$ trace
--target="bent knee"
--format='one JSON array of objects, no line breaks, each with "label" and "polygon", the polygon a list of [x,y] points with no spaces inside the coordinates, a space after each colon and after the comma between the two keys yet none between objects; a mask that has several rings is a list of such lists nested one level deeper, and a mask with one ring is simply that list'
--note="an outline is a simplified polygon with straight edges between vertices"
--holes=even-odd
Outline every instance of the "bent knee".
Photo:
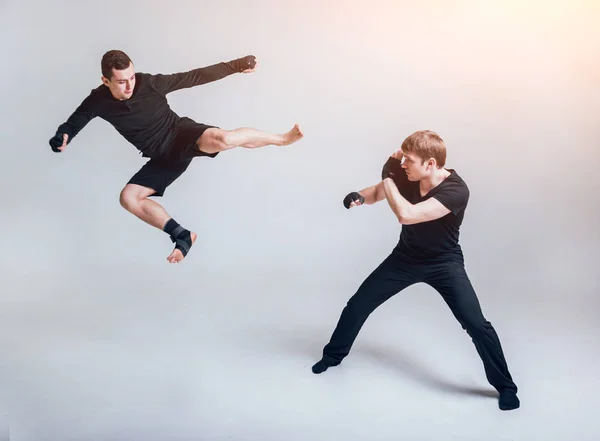
[{"label": "bent knee", "polygon": [[479,320],[475,321],[463,321],[461,324],[464,330],[472,337],[480,337],[485,335],[493,328],[490,322],[483,320]]},{"label": "bent knee", "polygon": [[372,301],[374,300],[366,296],[358,296],[356,295],[349,299],[346,305],[347,312],[353,315],[358,316],[368,316],[378,307],[378,302]]},{"label": "bent knee", "polygon": [[121,192],[119,198],[120,205],[127,210],[131,209],[135,205],[139,203],[139,198],[136,193],[126,186]]},{"label": "bent knee", "polygon": [[197,143],[199,149],[206,153],[214,153],[226,150],[230,148],[227,142],[227,131],[219,128],[209,128],[202,134]]},{"label": "bent knee", "polygon": [[226,130],[214,128],[214,129],[208,129],[209,135],[214,143],[226,146],[227,144],[227,132]]},{"label": "bent knee", "polygon": [[127,184],[120,193],[119,197],[119,201],[122,207],[129,211],[139,205],[140,202],[155,192],[154,190],[141,186],[134,184]]}]

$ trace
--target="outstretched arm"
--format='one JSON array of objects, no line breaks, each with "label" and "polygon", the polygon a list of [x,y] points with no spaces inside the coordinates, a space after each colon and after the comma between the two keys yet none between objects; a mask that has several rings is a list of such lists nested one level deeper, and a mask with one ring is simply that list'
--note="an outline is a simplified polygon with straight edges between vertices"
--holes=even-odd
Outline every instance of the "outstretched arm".
[{"label": "outstretched arm", "polygon": [[359,191],[359,193],[365,198],[364,204],[371,205],[381,201],[386,197],[383,184],[383,180],[377,184],[372,186],[371,186]]},{"label": "outstretched arm", "polygon": [[157,74],[152,76],[155,86],[159,92],[165,95],[171,92],[182,89],[209,83],[222,79],[235,73],[245,73],[252,72],[256,65],[256,58],[250,55],[245,57],[233,60],[195,69],[189,71],[170,74]]},{"label": "outstretched arm", "polygon": [[[399,176],[405,178],[405,174],[402,171],[401,165],[402,153],[400,150],[391,155],[383,166],[382,173],[382,179],[379,183],[365,188],[359,191],[348,194],[344,200],[344,205],[349,208],[359,205],[371,205],[386,199],[386,193],[383,179],[395,173]],[[399,181],[400,185],[402,185],[402,181]],[[398,191],[395,184],[396,191]]]},{"label": "outstretched arm", "polygon": [[381,181],[380,183],[363,189],[358,192],[351,192],[344,198],[343,202],[344,206],[348,209],[357,206],[366,204],[371,205],[384,199],[385,195],[382,183]]},{"label": "outstretched arm", "polygon": [[440,218],[451,212],[443,204],[433,197],[417,204],[412,204],[405,199],[400,193],[392,179],[388,177],[383,180],[383,186],[386,198],[389,205],[401,224],[407,225],[430,221]]},{"label": "outstretched arm", "polygon": [[90,94],[77,108],[64,123],[59,126],[54,136],[50,139],[49,143],[53,151],[57,152],[61,152],[66,146],[96,115],[94,108],[92,95]]}]

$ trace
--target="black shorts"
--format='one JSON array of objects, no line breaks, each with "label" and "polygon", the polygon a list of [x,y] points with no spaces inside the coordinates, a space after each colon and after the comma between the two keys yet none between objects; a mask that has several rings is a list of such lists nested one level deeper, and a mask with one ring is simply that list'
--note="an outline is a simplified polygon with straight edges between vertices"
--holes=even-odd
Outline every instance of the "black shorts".
[{"label": "black shorts", "polygon": [[205,130],[209,128],[216,128],[218,127],[198,123],[189,118],[183,117],[175,128],[176,133],[166,156],[159,158],[152,158],[129,180],[128,184],[135,184],[152,189],[156,192],[151,195],[159,197],[163,196],[166,189],[171,184],[185,172],[194,157],[205,156],[212,158],[216,157],[218,153],[207,154],[199,150],[196,143]]}]

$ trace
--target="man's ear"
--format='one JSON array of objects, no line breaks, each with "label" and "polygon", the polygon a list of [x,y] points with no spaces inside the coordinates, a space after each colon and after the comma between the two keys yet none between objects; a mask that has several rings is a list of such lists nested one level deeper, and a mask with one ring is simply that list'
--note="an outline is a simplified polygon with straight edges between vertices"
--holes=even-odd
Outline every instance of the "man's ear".
[{"label": "man's ear", "polygon": [[103,84],[107,86],[109,85],[109,81],[106,77],[102,76],[101,75],[101,80]]}]

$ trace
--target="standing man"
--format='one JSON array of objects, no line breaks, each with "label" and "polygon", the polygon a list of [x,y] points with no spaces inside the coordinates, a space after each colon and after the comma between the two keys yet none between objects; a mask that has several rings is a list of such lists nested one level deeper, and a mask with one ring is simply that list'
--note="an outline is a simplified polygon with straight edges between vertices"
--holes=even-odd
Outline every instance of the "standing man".
[{"label": "standing man", "polygon": [[499,339],[491,323],[484,317],[478,299],[465,270],[463,256],[459,240],[459,231],[469,199],[469,188],[455,170],[444,168],[446,160],[446,145],[439,135],[430,131],[417,131],[404,140],[400,150],[392,155],[384,165],[381,183],[347,195],[343,202],[346,208],[379,202],[385,199],[402,226],[399,242],[388,257],[367,277],[345,307],[328,344],[324,347],[322,359],[311,368],[318,375],[333,366],[339,365],[348,354],[361,328],[370,314],[385,301],[411,285],[422,281],[438,291],[458,321],[471,338],[482,361],[488,381],[499,393],[499,409],[510,410],[520,407],[516,385],[511,378]]},{"label": "standing man", "polygon": [[179,263],[185,258],[198,234],[181,227],[157,202],[150,200],[150,196],[161,197],[169,185],[185,172],[193,158],[202,156],[214,158],[221,152],[237,147],[257,148],[269,145],[287,146],[304,137],[297,124],[285,134],[273,134],[251,128],[228,130],[196,122],[190,118],[178,116],[169,106],[166,95],[171,92],[216,81],[235,73],[250,73],[256,69],[257,61],[253,55],[184,72],[171,74],[152,74],[135,72],[132,60],[122,50],[112,50],[105,53],[101,60],[102,84],[92,91],[65,122],[59,126],[56,133],[49,142],[53,152],[62,152],[78,133],[95,117],[99,117],[112,124],[119,133],[139,150],[143,157],[150,158],[121,191],[120,202],[125,209],[145,222],[166,232],[176,246],[167,259],[170,263]]}]

